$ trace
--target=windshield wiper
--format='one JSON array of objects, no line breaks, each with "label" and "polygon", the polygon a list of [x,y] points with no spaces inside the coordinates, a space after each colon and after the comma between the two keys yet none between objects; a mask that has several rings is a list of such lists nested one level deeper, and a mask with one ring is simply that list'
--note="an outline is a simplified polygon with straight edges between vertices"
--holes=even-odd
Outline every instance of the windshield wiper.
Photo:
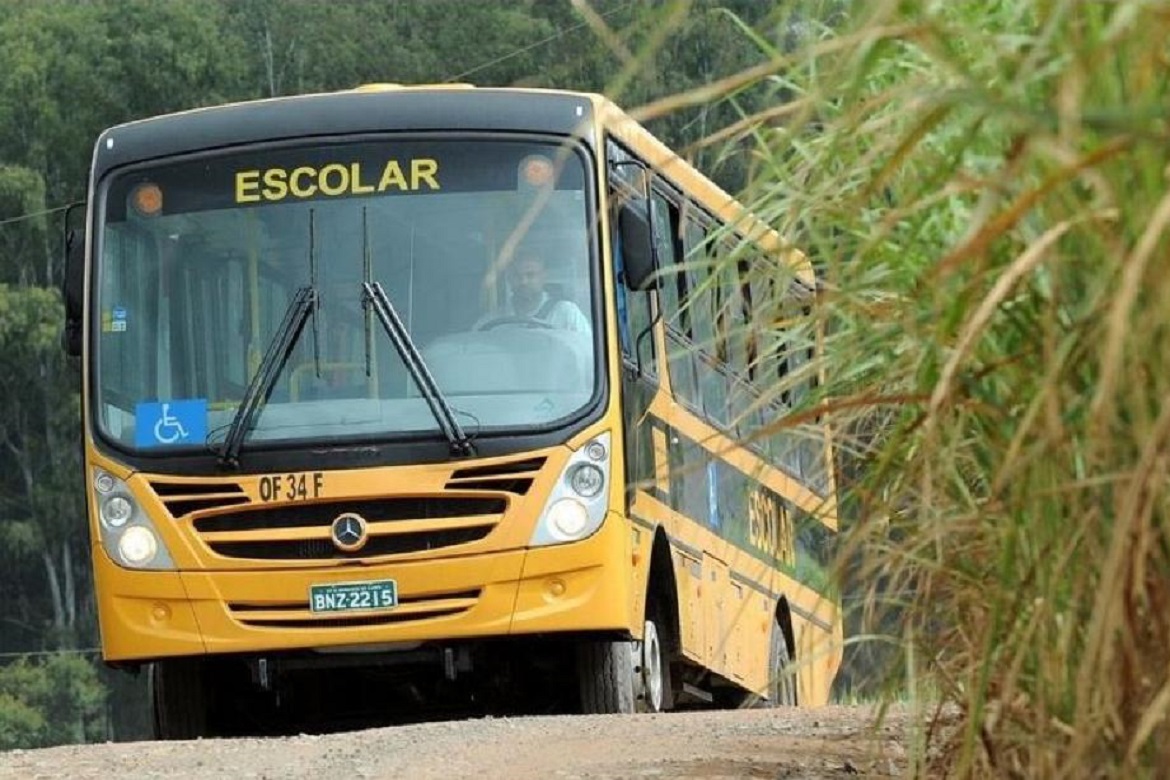
[{"label": "windshield wiper", "polygon": [[470,439],[457,421],[451,406],[443,396],[417,348],[380,283],[362,282],[364,304],[371,307],[389,336],[395,348],[419,389],[439,426],[449,442],[452,454],[458,456],[473,456],[475,451]]},{"label": "windshield wiper", "polygon": [[218,457],[219,464],[224,467],[239,468],[238,457],[243,441],[251,429],[257,412],[262,404],[266,403],[274,388],[276,380],[287,362],[311,314],[315,311],[318,304],[318,296],[314,286],[305,286],[298,289],[269,345],[257,372],[250,382],[228,429],[223,448]]}]

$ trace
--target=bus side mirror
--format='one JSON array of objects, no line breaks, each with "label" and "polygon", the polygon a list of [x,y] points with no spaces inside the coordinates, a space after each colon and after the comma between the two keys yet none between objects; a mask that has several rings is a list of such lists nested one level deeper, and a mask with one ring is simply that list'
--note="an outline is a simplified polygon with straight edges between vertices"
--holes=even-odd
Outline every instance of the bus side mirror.
[{"label": "bus side mirror", "polygon": [[65,309],[65,320],[62,338],[62,347],[68,356],[80,356],[82,349],[84,306],[85,234],[83,229],[66,229],[64,243],[64,276],[62,290]]},{"label": "bus side mirror", "polygon": [[646,199],[630,199],[621,206],[618,216],[618,226],[623,254],[622,258],[627,288],[636,291],[642,291],[647,288],[656,270],[656,260]]}]

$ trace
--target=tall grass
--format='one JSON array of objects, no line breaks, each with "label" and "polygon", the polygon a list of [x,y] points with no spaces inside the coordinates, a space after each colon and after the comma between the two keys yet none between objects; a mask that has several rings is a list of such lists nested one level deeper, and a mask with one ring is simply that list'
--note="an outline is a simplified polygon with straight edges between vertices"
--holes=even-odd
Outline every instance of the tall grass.
[{"label": "tall grass", "polygon": [[754,157],[748,204],[811,255],[825,277],[818,310],[826,334],[822,402],[850,458],[848,488],[857,520],[849,539],[852,582],[871,583],[866,602],[872,613],[897,606],[897,635],[920,678],[960,713],[958,726],[936,745],[939,763],[919,770],[962,776],[1130,776],[1170,771],[1170,553],[1167,482],[1170,459],[1170,87],[1170,4],[1148,0],[1000,0],[986,3],[892,0],[866,3],[784,3],[774,16],[788,44],[742,82],[727,81],[722,96],[733,101],[742,83],[771,83],[778,108],[749,116],[713,140]]}]

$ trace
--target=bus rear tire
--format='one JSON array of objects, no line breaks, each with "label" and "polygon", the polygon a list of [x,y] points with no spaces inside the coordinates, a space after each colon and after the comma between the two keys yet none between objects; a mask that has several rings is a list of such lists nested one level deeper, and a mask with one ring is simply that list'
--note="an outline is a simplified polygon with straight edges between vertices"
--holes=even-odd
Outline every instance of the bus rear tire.
[{"label": "bus rear tire", "polygon": [[774,620],[770,640],[769,667],[768,700],[762,705],[769,708],[792,707],[797,705],[797,690],[795,670],[791,669],[791,655],[783,629],[778,620]]},{"label": "bus rear tire", "polygon": [[202,658],[176,658],[160,660],[150,664],[148,682],[152,707],[152,719],[154,738],[158,740],[171,740],[192,739],[207,736],[209,724],[205,666]]}]

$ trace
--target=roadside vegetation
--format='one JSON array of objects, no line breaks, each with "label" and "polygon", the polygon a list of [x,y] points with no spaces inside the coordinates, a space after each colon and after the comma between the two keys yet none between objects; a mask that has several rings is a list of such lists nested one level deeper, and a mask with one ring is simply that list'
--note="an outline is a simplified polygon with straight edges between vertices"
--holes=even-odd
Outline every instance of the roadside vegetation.
[{"label": "roadside vegetation", "polygon": [[846,583],[857,594],[852,653],[888,661],[884,682],[912,700],[929,690],[929,710],[959,713],[949,730],[934,732],[931,764],[920,750],[916,767],[922,775],[1044,777],[1157,776],[1170,762],[1170,545],[1166,472],[1170,457],[1170,239],[1169,63],[1170,9],[1142,0],[1007,0],[995,3],[950,3],[909,0],[851,4],[812,1],[789,4],[788,17],[811,20],[791,29],[801,40],[781,48],[756,37],[772,64],[762,80],[775,94],[773,106],[712,137],[727,149],[752,155],[748,203],[811,255],[824,275],[817,325],[825,330],[824,386],[803,410],[776,425],[808,426],[817,412],[827,414],[838,435],[851,531],[843,541]]}]

